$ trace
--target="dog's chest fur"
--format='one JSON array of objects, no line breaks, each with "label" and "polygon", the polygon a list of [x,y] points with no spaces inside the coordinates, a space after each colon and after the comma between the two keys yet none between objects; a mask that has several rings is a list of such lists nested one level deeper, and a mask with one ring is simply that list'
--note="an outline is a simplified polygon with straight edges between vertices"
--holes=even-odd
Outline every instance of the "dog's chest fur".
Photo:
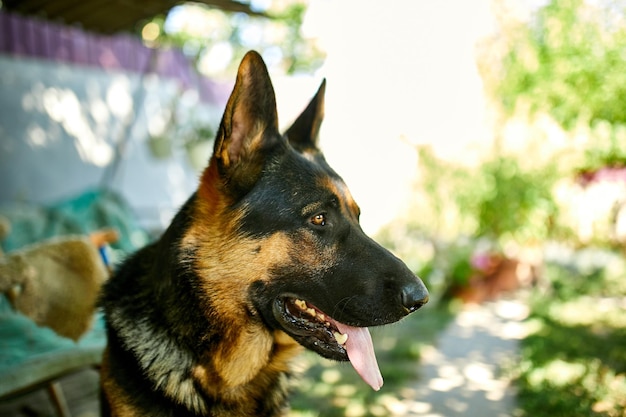
[{"label": "dog's chest fur", "polygon": [[258,317],[252,317],[241,307],[232,321],[224,320],[224,308],[215,300],[203,300],[195,294],[210,279],[197,274],[197,248],[184,241],[193,229],[191,219],[197,199],[194,195],[179,213],[160,241],[139,251],[120,268],[114,280],[108,283],[108,293],[116,296],[115,301],[103,297],[103,303],[108,312],[109,343],[102,371],[103,388],[111,402],[122,416],[146,415],[157,416],[282,416],[288,408],[287,396],[291,382],[291,361],[302,349],[294,340],[282,332],[269,330]]}]

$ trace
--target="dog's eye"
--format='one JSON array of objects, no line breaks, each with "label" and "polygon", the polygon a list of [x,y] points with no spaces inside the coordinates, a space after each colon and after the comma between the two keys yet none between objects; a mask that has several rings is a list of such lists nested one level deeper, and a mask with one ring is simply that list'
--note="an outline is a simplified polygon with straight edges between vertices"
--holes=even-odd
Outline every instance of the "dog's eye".
[{"label": "dog's eye", "polygon": [[322,213],[321,213],[312,217],[311,220],[310,220],[313,225],[318,226],[325,226],[326,224],[326,215]]}]

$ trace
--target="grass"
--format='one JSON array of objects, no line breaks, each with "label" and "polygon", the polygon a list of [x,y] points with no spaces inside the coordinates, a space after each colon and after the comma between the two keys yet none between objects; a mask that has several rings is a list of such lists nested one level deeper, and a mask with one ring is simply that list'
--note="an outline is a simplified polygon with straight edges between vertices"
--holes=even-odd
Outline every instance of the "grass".
[{"label": "grass", "polygon": [[436,336],[447,324],[452,316],[448,309],[428,304],[424,309],[406,318],[397,324],[371,329],[372,336],[380,369],[384,379],[384,386],[377,393],[365,384],[348,363],[338,363],[323,359],[314,353],[308,352],[301,356],[302,375],[295,388],[295,394],[291,401],[291,417],[306,417],[321,416],[325,417],[388,416],[395,407],[401,407],[402,398],[411,398],[414,394],[410,389],[410,382],[418,379],[420,353],[423,348],[433,344]]},{"label": "grass", "polygon": [[546,265],[544,285],[532,295],[530,303],[532,312],[527,323],[531,332],[522,342],[521,360],[517,368],[518,401],[523,411],[521,416],[546,417],[599,416],[616,417],[626,415],[626,263],[623,257],[611,253],[594,251],[585,251],[570,254],[566,260],[553,260]]}]

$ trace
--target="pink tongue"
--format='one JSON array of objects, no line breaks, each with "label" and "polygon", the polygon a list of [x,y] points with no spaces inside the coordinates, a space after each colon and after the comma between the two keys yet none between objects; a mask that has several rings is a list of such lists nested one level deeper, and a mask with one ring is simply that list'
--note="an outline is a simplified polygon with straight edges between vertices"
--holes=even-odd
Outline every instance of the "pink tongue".
[{"label": "pink tongue", "polygon": [[353,327],[340,323],[334,322],[340,332],[349,335],[345,345],[351,364],[364,381],[377,391],[383,386],[383,380],[377,362],[370,334],[368,328],[364,327]]}]

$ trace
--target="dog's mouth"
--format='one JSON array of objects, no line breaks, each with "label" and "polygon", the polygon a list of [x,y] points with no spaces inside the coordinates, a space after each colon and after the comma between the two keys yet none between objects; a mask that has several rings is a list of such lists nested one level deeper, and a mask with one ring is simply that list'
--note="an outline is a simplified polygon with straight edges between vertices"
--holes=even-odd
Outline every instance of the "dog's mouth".
[{"label": "dog's mouth", "polygon": [[382,385],[382,377],[377,362],[370,334],[367,327],[354,327],[339,322],[306,300],[293,296],[282,296],[275,299],[273,306],[273,314],[283,329],[287,333],[302,345],[326,358],[341,361],[350,361],[357,372],[374,390],[379,390]]}]

